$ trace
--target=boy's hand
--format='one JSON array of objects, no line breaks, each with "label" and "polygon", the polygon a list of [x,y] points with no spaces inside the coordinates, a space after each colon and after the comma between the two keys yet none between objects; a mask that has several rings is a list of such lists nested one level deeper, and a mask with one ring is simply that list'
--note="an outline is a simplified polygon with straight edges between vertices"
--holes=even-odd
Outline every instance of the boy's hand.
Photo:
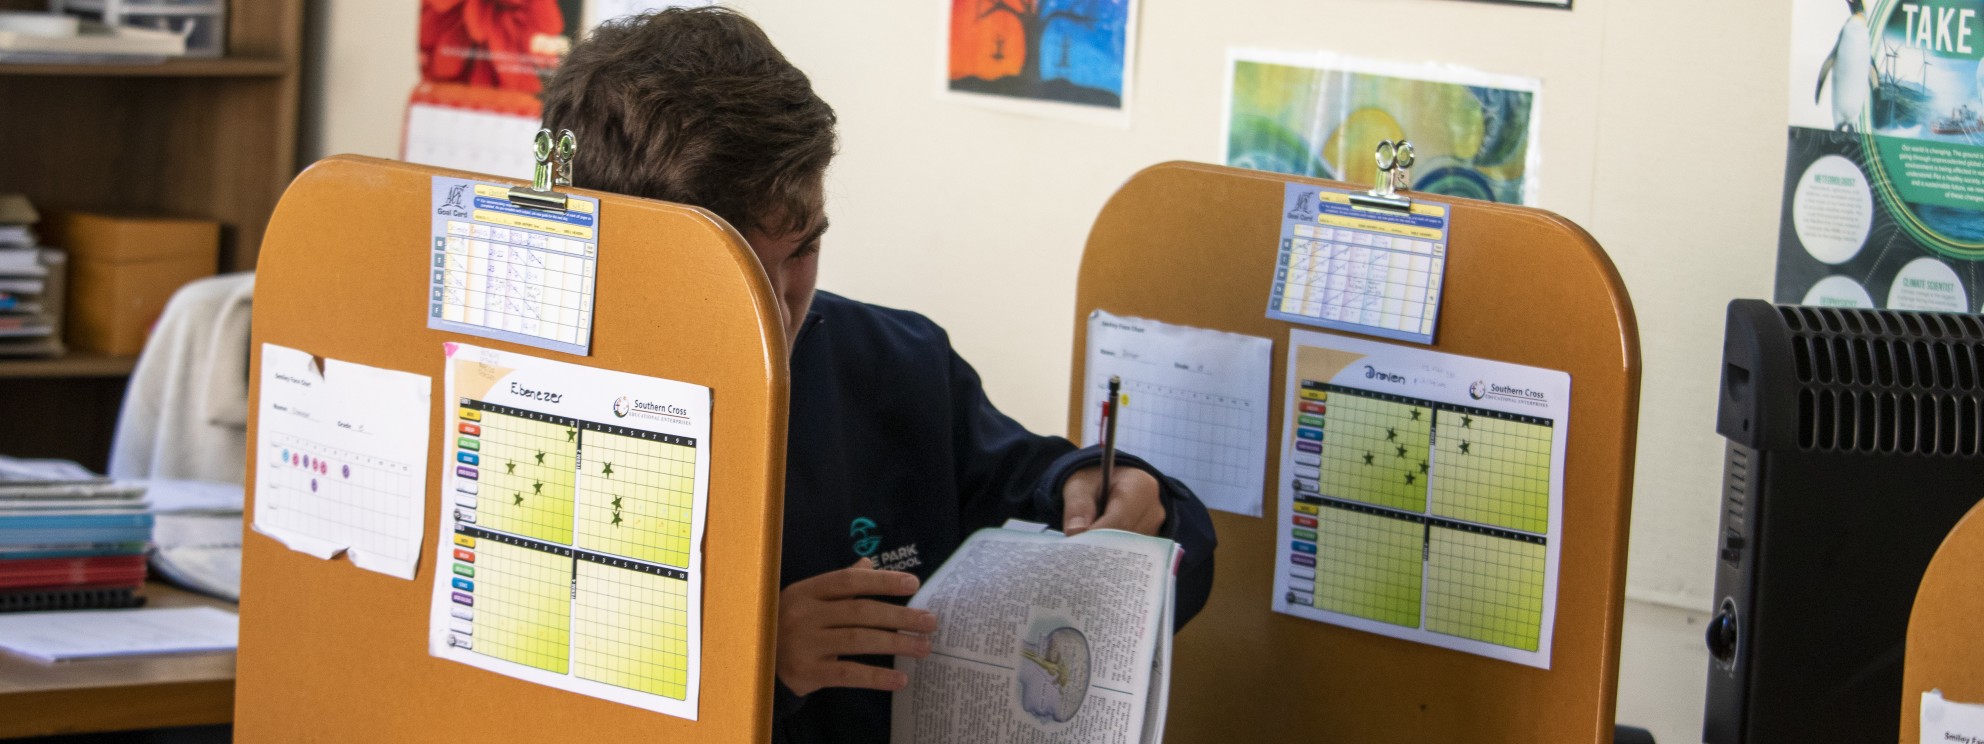
[{"label": "boy's hand", "polygon": [[1160,485],[1154,477],[1139,468],[1118,466],[1113,471],[1110,492],[1101,502],[1101,516],[1097,518],[1101,466],[1092,466],[1073,473],[1065,481],[1062,494],[1064,503],[1063,532],[1071,537],[1091,529],[1116,529],[1154,536],[1166,520],[1166,511],[1160,496]]},{"label": "boy's hand", "polygon": [[912,596],[920,583],[913,574],[872,569],[873,563],[864,557],[853,566],[793,583],[781,591],[776,656],[776,675],[795,695],[804,696],[824,687],[846,687],[893,691],[903,688],[908,680],[902,672],[845,660],[840,657],[860,655],[905,655],[923,659],[931,652],[931,640],[925,635],[908,635],[897,631],[930,634],[938,628],[935,614],[862,597],[869,596]]}]

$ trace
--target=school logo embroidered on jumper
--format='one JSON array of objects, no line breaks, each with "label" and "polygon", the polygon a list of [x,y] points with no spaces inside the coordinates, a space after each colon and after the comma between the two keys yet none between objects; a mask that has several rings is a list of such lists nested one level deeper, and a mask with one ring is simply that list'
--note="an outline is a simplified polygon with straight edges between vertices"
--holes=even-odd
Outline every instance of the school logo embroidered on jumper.
[{"label": "school logo embroidered on jumper", "polygon": [[851,548],[858,556],[865,557],[872,555],[879,548],[881,537],[874,521],[865,517],[858,517],[850,524],[850,536],[855,539]]}]

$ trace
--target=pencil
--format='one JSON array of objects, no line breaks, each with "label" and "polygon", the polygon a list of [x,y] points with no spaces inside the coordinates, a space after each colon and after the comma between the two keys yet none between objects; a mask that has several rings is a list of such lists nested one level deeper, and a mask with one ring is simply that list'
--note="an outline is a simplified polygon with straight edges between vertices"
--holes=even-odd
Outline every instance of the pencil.
[{"label": "pencil", "polygon": [[1120,376],[1111,375],[1107,389],[1107,399],[1103,407],[1103,434],[1102,467],[1100,490],[1097,500],[1099,509],[1110,493],[1116,452],[1116,430],[1119,413],[1118,406],[1120,399]]}]

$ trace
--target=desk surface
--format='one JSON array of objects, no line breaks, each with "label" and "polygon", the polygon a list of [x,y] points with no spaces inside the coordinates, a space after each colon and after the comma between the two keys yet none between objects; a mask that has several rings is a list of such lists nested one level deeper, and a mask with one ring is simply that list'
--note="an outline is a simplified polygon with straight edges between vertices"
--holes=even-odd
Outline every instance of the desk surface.
[{"label": "desk surface", "polygon": [[[0,738],[216,724],[232,721],[236,654],[230,652],[45,664],[0,653]],[[153,582],[147,586],[150,608],[210,605],[234,612],[234,605]]]}]

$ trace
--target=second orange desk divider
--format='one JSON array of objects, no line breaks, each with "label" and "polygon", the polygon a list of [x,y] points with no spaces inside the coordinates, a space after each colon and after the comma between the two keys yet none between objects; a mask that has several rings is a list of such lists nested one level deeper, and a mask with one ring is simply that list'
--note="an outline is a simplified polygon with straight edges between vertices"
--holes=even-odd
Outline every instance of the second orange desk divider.
[{"label": "second orange desk divider", "polygon": [[[1271,611],[1276,535],[1274,520],[1213,512],[1219,542],[1214,592],[1206,608],[1177,638],[1167,738],[1179,742],[1453,742],[1521,744],[1612,741],[1640,375],[1637,324],[1621,279],[1602,249],[1579,226],[1542,210],[1427,195],[1452,209],[1443,306],[1433,350],[1564,371],[1571,375],[1571,409],[1565,471],[1563,536],[1552,664],[1544,670],[1317,623]],[[1302,327],[1265,317],[1270,279],[1274,277],[1284,185],[1292,181],[1348,189],[1361,187],[1225,167],[1178,162],[1156,165],[1132,177],[1104,207],[1090,234],[1078,279],[1068,432],[1080,437],[1087,318],[1093,310],[1269,338],[1275,345],[1270,389],[1280,403],[1290,328]],[[1276,514],[1281,406],[1271,408],[1264,514]]]}]

